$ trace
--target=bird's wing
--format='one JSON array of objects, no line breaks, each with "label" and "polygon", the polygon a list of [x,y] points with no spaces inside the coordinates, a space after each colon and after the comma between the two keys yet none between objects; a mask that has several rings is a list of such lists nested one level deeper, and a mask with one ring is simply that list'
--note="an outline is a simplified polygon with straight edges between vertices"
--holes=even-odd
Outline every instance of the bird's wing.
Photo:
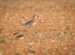
[{"label": "bird's wing", "polygon": [[23,25],[31,25],[34,21],[35,20],[30,20]]}]

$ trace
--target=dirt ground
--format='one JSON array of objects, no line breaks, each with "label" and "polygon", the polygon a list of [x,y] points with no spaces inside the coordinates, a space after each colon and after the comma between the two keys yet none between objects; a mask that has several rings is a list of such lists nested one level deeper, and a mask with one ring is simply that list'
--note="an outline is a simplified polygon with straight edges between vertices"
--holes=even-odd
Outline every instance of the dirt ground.
[{"label": "dirt ground", "polygon": [[75,0],[0,0],[0,55],[75,55]]}]

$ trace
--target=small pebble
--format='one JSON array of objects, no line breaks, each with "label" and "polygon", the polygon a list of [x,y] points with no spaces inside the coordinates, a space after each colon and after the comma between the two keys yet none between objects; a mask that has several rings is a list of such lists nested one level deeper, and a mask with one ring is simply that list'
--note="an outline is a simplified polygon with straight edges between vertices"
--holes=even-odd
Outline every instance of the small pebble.
[{"label": "small pebble", "polygon": [[57,4],[56,9],[60,9],[60,5],[59,7]]},{"label": "small pebble", "polygon": [[18,16],[17,12],[15,15],[16,16]]},{"label": "small pebble", "polygon": [[41,38],[43,34],[39,34],[39,38]]},{"label": "small pebble", "polygon": [[23,37],[19,38],[23,40],[25,38]]},{"label": "small pebble", "polygon": [[64,18],[64,16],[60,16],[60,18]]},{"label": "small pebble", "polygon": [[54,42],[56,41],[52,39],[51,38],[51,42],[55,43]]},{"label": "small pebble", "polygon": [[70,52],[69,55],[73,55],[73,52]]},{"label": "small pebble", "polygon": [[61,35],[64,35],[64,32],[61,32]]},{"label": "small pebble", "polygon": [[72,10],[75,10],[75,8],[72,8]]},{"label": "small pebble", "polygon": [[34,53],[29,53],[26,55],[34,55]]},{"label": "small pebble", "polygon": [[34,44],[34,42],[30,42],[32,43],[28,43],[30,44]]},{"label": "small pebble", "polygon": [[62,23],[64,23],[64,21],[59,21]]},{"label": "small pebble", "polygon": [[52,18],[56,18],[56,15],[55,15],[53,16],[52,17]]},{"label": "small pebble", "polygon": [[43,23],[44,21],[45,20],[40,21]]},{"label": "small pebble", "polygon": [[66,47],[62,49],[66,50],[68,48]]},{"label": "small pebble", "polygon": [[0,55],[3,55],[1,52]]}]

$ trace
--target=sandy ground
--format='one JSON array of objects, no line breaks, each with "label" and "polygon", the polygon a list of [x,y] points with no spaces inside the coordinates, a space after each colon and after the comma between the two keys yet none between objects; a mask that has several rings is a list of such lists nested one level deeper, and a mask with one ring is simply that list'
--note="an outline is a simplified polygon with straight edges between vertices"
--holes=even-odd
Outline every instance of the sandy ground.
[{"label": "sandy ground", "polygon": [[75,55],[75,0],[0,0],[0,55]]}]

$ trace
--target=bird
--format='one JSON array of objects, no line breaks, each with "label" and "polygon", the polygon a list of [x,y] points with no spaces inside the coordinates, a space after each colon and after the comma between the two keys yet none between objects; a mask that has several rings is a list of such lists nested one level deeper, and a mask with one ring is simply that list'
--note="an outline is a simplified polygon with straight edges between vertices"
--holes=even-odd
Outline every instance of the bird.
[{"label": "bird", "polygon": [[37,22],[37,18],[40,16],[34,15],[33,14],[33,18],[22,25],[24,25],[28,26],[35,25]]}]

